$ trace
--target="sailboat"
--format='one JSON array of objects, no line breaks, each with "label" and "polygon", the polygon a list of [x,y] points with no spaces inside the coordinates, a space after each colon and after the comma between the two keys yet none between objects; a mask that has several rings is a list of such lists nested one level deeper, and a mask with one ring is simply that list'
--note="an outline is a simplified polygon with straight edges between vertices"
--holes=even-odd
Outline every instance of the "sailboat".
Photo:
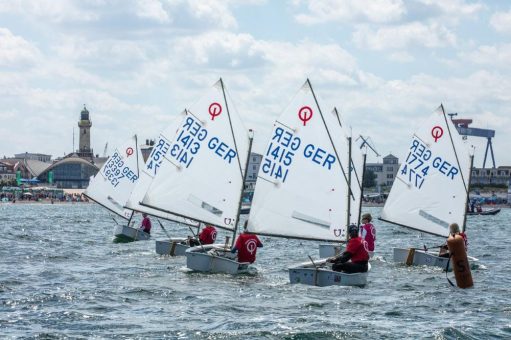
[{"label": "sailboat", "polygon": [[[451,121],[446,115],[442,104],[420,126],[414,134],[410,143],[403,162],[399,169],[388,197],[382,210],[380,219],[390,223],[429,234],[445,238],[449,235],[449,225],[457,222],[463,232],[466,228],[466,209],[468,200],[470,176],[474,157]],[[426,265],[446,268],[449,259],[437,256],[439,251],[434,252],[415,248],[393,248],[394,261],[414,265]]]},{"label": "sailboat", "polygon": [[[260,235],[320,241],[338,242],[347,240],[347,225],[357,222],[358,216],[351,216],[350,205],[356,200],[350,186],[350,139],[340,138],[345,135],[335,114],[323,114],[309,80],[307,80],[287,107],[275,122],[268,145],[264,151],[248,222],[248,232]],[[364,285],[367,281],[368,272],[352,274],[332,271],[326,260],[315,261],[311,261],[289,268],[290,282],[322,286],[333,285]]]},{"label": "sailboat", "polygon": [[[134,211],[146,213],[154,217],[174,222],[191,227],[197,228],[197,233],[200,226],[199,222],[178,216],[159,210],[144,206],[140,204],[154,177],[161,168],[168,165],[168,162],[163,162],[164,156],[170,152],[171,142],[183,120],[186,116],[186,109],[174,119],[169,126],[162,131],[157,139],[149,156],[140,173],[140,177],[135,186],[130,197],[126,203],[125,207]],[[156,253],[161,255],[184,256],[186,251],[189,247],[187,237],[171,237],[163,226],[158,219],[158,222],[169,238],[162,240],[156,240],[155,245]]]},{"label": "sailboat", "polygon": [[136,134],[134,136],[122,143],[112,154],[94,177],[92,177],[86,190],[84,195],[127,221],[127,224],[118,224],[114,231],[114,236],[119,240],[125,241],[146,240],[150,238],[150,235],[137,228],[130,226],[134,212],[124,207],[132,191],[140,176],[139,169],[139,163],[143,158],[138,143]]},{"label": "sailboat", "polygon": [[[201,100],[188,110],[173,137],[169,147],[170,152],[165,155],[163,162],[169,163],[159,169],[141,202],[141,205],[227,230],[232,231],[234,242],[240,215],[242,194],[252,142],[252,138],[239,117],[225,89],[221,78]],[[197,271],[235,273],[247,270],[247,264],[238,262],[231,257],[229,243],[227,239],[225,244],[202,245],[186,250],[187,268]]]}]

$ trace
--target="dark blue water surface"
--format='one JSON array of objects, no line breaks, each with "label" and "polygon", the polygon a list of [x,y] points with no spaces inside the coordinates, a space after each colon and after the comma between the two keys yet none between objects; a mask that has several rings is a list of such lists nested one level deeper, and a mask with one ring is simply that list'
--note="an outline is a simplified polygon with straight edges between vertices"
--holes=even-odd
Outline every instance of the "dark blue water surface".
[{"label": "dark blue water surface", "polygon": [[[408,246],[437,245],[444,240],[376,221],[378,259],[374,262],[366,288],[332,286],[324,288],[289,284],[287,266],[307,260],[307,254],[318,257],[318,242],[313,242],[261,237],[265,247],[260,249],[253,274],[236,276],[187,272],[184,257],[173,258],[156,255],[154,240],[120,244],[111,242],[115,223],[105,210],[95,204],[0,204],[0,337],[49,339],[72,338],[138,338],[229,339],[233,338],[336,339],[422,338],[441,339],[511,338],[511,209],[504,209],[497,216],[469,216],[468,221],[469,249],[471,255],[480,259],[479,267],[472,272],[475,284],[473,289],[462,290],[449,285],[441,269],[421,267],[407,267],[392,263],[392,246]],[[165,222],[165,227],[175,236],[187,236],[187,229]],[[166,237],[161,228],[153,221],[153,239]],[[376,217],[381,208],[364,208]],[[219,240],[229,234],[221,231]]]}]

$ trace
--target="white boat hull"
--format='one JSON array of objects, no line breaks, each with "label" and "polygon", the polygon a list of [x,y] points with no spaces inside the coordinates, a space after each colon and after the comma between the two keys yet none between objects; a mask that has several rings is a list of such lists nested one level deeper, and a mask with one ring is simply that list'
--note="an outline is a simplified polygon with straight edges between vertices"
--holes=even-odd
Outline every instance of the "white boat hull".
[{"label": "white boat hull", "polygon": [[150,239],[150,234],[148,234],[141,230],[137,228],[130,227],[125,225],[119,225],[115,227],[114,231],[114,235],[117,240],[128,242],[133,241],[146,240]]},{"label": "white boat hull", "polygon": [[344,246],[340,244],[320,244],[319,247],[319,257],[322,258],[327,258],[336,256],[340,254],[344,251]]},{"label": "white boat hull", "polygon": [[168,240],[156,240],[155,247],[156,253],[160,255],[181,256],[185,256],[186,250],[190,248],[188,244],[182,244],[181,242],[187,241],[187,238],[171,238]]},{"label": "white boat hull", "polygon": [[241,263],[236,261],[236,254],[231,254],[229,248],[226,249],[223,244],[214,244],[212,245],[207,245],[192,247],[186,251],[187,267],[192,270],[196,271],[212,273],[217,273],[238,274],[247,272],[249,263]]},{"label": "white boat hull", "polygon": [[367,278],[372,265],[368,264],[368,271],[363,273],[344,273],[331,270],[331,265],[326,263],[326,259],[312,262],[305,262],[289,268],[289,273],[290,283],[294,284],[298,283],[322,287],[334,285],[343,286],[365,286],[367,283]]},{"label": "white boat hull", "polygon": [[[426,251],[420,249],[416,249],[414,255],[412,265],[417,265],[434,266],[439,267],[445,270],[448,262],[448,258],[444,257],[439,257],[438,252],[434,252]],[[402,263],[406,263],[410,248],[393,248],[394,262]],[[474,265],[478,260],[475,258],[468,256],[469,263],[472,268]],[[448,271],[452,271],[452,261],[450,261]]]}]

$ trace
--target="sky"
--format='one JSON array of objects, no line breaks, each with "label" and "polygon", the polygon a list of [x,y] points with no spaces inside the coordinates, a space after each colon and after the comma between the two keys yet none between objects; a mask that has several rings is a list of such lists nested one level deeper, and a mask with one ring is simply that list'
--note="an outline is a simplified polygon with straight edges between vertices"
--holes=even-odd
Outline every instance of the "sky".
[{"label": "sky", "polygon": [[[135,133],[143,140],[156,137],[184,108],[189,107],[221,77],[245,125],[255,130],[254,152],[262,152],[267,143],[273,123],[306,80],[310,79],[323,112],[338,108],[345,125],[351,126],[354,139],[361,135],[370,139],[381,157],[391,153],[401,158],[408,147],[413,130],[442,103],[448,113],[458,113],[457,118],[473,118],[472,126],[497,130],[493,145],[497,166],[511,165],[511,152],[507,149],[511,136],[511,1],[435,0],[204,0],[22,0],[18,1],[2,0],[0,4],[0,157],[26,152],[42,153],[60,157],[73,151],[73,131],[77,134],[77,123],[84,103],[91,114],[93,152],[102,155],[107,142],[109,151]],[[475,165],[482,166],[486,139],[469,138],[469,142],[476,146]],[[382,158],[369,151],[368,162],[381,162]]]}]

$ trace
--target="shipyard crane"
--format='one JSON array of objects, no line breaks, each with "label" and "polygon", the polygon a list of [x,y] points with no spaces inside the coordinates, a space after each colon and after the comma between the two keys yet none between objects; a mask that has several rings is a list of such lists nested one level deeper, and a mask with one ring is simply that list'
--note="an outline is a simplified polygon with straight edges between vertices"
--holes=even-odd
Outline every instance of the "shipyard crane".
[{"label": "shipyard crane", "polygon": [[486,168],[486,162],[488,154],[488,151],[490,151],[493,167],[496,168],[495,159],[492,144],[492,138],[495,137],[495,130],[490,129],[474,128],[468,127],[472,123],[472,119],[453,119],[453,117],[458,115],[458,113],[448,113],[459,134],[465,137],[468,136],[480,137],[487,138],[487,142],[483,164],[483,169]]}]

